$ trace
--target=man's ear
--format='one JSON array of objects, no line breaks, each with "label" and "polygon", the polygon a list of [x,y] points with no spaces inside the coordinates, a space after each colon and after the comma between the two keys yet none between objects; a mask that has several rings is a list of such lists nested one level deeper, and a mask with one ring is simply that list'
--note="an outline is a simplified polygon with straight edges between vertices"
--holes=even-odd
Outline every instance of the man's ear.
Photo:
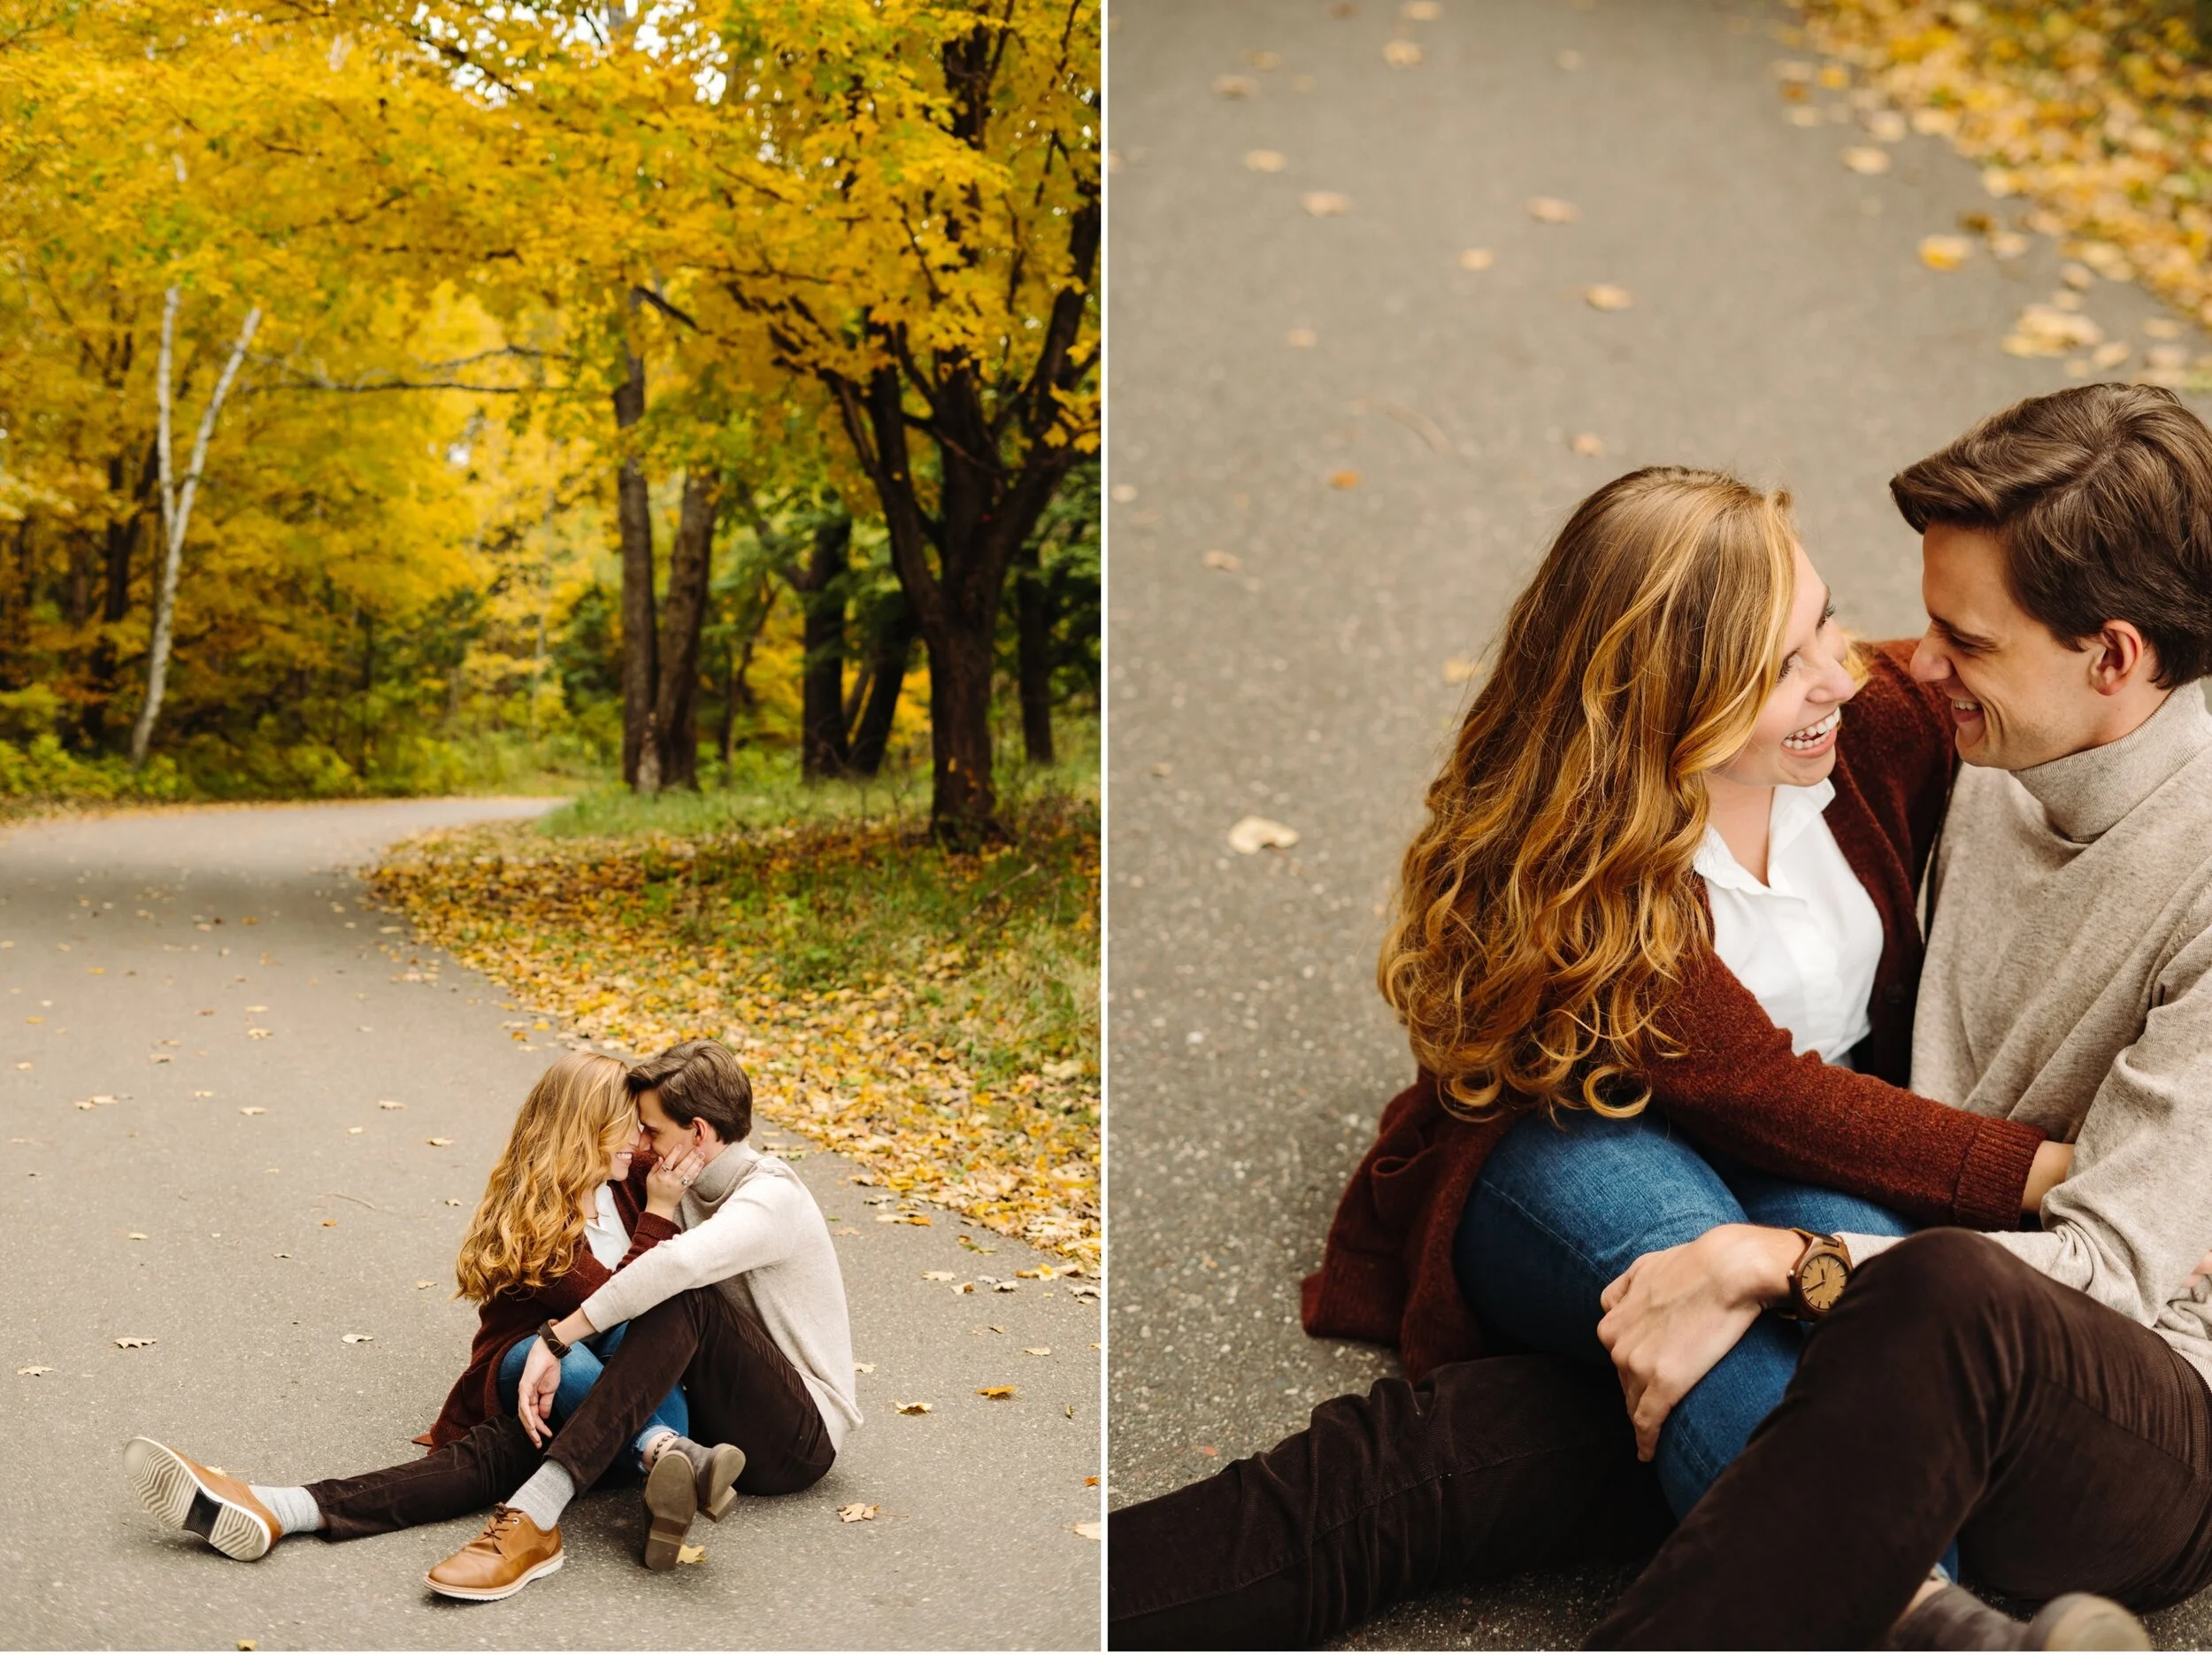
[{"label": "man's ear", "polygon": [[2150,679],[2156,672],[2155,655],[2134,623],[2117,620],[2109,621],[2086,643],[2091,686],[2100,694],[2109,697],[2119,693],[2130,685]]}]

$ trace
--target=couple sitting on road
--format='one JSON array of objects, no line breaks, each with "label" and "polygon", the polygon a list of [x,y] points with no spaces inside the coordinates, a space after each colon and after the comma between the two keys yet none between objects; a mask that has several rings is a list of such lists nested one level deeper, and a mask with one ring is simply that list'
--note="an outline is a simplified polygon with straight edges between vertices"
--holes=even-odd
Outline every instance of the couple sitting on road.
[{"label": "couple sitting on road", "polygon": [[462,1245],[457,1268],[462,1295],[482,1305],[469,1364],[422,1442],[431,1451],[402,1466],[298,1487],[250,1486],[142,1436],[126,1447],[126,1470],[149,1510],[236,1559],[259,1559],[287,1533],[352,1538],[495,1508],[481,1535],[426,1574],[431,1590],[458,1599],[502,1599],[564,1563],[558,1521],[568,1501],[626,1456],[646,1474],[647,1567],[672,1568],[695,1513],[720,1521],[739,1493],[769,1495],[803,1490],[826,1474],[849,1428],[859,1424],[845,1294],[833,1244],[811,1195],[783,1162],[750,1147],[752,1095],[744,1070],[721,1044],[695,1040],[629,1067],[606,1056],[572,1052],[552,1066],[529,1093]]},{"label": "couple sitting on road", "polygon": [[[2133,1609],[2172,1605],[2212,1582],[2212,436],[2165,391],[2101,384],[2024,401],[1894,478],[1892,496],[1923,542],[1926,633],[1916,643],[1853,646],[1776,496],[1710,473],[1655,468],[1615,480],[1578,507],[1508,619],[1495,670],[1468,713],[1410,850],[1379,974],[1423,1070],[1392,1105],[1341,1203],[1302,1307],[1310,1333],[1396,1343],[1408,1375],[1325,1404],[1283,1444],[1111,1519],[1110,1639],[1116,1647],[1310,1644],[1426,1585],[1657,1551],[1592,1636],[1596,1648],[2149,1647]],[[2025,1626],[1982,1604],[1957,1579],[2047,1604]]]}]

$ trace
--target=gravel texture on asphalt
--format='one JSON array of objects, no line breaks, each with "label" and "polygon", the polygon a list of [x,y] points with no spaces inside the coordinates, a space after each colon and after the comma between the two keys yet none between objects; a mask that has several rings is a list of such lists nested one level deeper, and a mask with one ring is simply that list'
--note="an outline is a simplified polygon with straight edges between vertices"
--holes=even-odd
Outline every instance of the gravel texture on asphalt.
[{"label": "gravel texture on asphalt", "polygon": [[[1719,466],[1794,489],[1803,535],[1848,624],[1878,637],[1919,631],[1917,543],[1887,501],[1886,479],[1993,409],[2069,382],[2061,361],[2008,358],[1998,347],[2021,306],[2061,287],[2052,241],[2002,266],[1981,250],[1952,273],[1924,266],[1916,246],[1969,212],[2010,212],[1939,138],[1906,137],[1880,177],[1848,171],[1839,152],[1876,141],[1846,119],[1793,127],[1769,64],[1793,56],[1780,7],[1694,0],[1455,0],[1423,22],[1385,3],[1119,0],[1110,36],[1113,173],[1110,238],[1110,1197],[1112,1503],[1174,1489],[1299,1428],[1312,1404],[1394,1370],[1389,1352],[1302,1336],[1296,1301],[1344,1182],[1412,1066],[1371,981],[1384,903],[1427,782],[1472,689],[1447,666],[1481,658],[1508,603],[1575,500],[1621,470],[1661,462]],[[1578,1643],[1618,1586],[1616,1574],[1593,1571],[1437,1592],[1358,1631],[1354,1646],[1505,1647]],[[2116,337],[2162,311],[2140,289],[2100,282],[2086,308]],[[1249,814],[1294,828],[1295,847],[1239,855],[1225,835]],[[2192,1604],[2155,1622],[2168,1641],[2212,1636],[2212,1618]],[[1574,222],[1540,222],[1531,197],[1571,203]],[[1587,289],[1625,289],[1627,309],[1597,309]],[[1394,67],[1391,42],[1418,44],[1419,62]],[[1344,211],[1317,216],[1311,194],[1348,197]]]},{"label": "gravel texture on asphalt", "polygon": [[[1100,1312],[1064,1282],[1017,1278],[1046,1257],[925,1206],[926,1224],[883,1222],[909,1205],[850,1180],[851,1165],[766,1124],[830,1218],[847,1278],[864,1423],[815,1490],[741,1504],[722,1525],[695,1524],[703,1564],[651,1574],[639,1562],[646,1522],[636,1484],[588,1492],[564,1525],[567,1566],[503,1604],[462,1605],[428,1593],[421,1574],[474,1535],[479,1518],[340,1545],[296,1537],[255,1564],[234,1563],[148,1516],[124,1479],[122,1444],[140,1433],[256,1482],[301,1482],[404,1460],[465,1360],[475,1311],[450,1297],[454,1250],[518,1104],[563,1037],[370,904],[351,870],[417,828],[542,809],[546,802],[474,800],[162,812],[19,826],[0,835],[0,1229],[14,1240],[0,1302],[6,1429],[0,1443],[0,1592],[14,1647],[411,1648],[1096,1647],[1102,1547],[1073,1527],[1097,1519],[1101,1428]],[[871,1521],[840,1522],[849,1503],[879,1507]]]}]

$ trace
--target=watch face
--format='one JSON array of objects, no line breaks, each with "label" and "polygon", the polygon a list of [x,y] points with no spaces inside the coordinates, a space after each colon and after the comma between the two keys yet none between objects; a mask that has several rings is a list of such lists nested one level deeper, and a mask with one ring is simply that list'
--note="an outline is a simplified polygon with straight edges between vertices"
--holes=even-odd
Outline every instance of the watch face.
[{"label": "watch face", "polygon": [[1831,1309],[1840,1297],[1848,1277],[1848,1270],[1841,1259],[1828,1254],[1819,1254],[1805,1261],[1800,1269],[1798,1276],[1799,1291],[1805,1306],[1816,1312],[1824,1312]]}]

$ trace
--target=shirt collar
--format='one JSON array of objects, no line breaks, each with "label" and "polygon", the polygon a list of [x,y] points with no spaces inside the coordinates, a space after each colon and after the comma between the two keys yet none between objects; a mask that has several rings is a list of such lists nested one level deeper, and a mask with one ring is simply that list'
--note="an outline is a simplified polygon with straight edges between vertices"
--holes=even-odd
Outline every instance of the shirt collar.
[{"label": "shirt collar", "polygon": [[[1770,812],[1769,866],[1771,873],[1773,859],[1817,820],[1834,796],[1833,781],[1824,779],[1810,787],[1776,786]],[[1740,891],[1762,892],[1771,888],[1760,882],[1738,861],[1716,828],[1709,825],[1694,859],[1694,869],[1713,885]]]},{"label": "shirt collar", "polygon": [[2047,824],[2055,834],[2074,843],[2090,843],[2113,827],[2190,760],[2212,745],[2212,712],[2208,712],[2200,685],[2179,686],[2141,726],[2119,740],[2013,773],[2016,779],[2044,808]]}]

